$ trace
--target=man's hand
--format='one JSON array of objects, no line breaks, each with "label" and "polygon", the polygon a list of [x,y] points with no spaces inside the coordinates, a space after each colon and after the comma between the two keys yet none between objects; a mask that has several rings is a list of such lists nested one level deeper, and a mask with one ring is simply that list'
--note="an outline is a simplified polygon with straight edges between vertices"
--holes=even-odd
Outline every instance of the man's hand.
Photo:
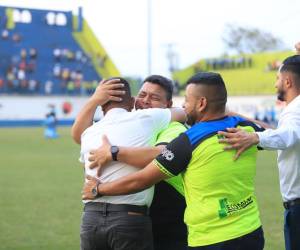
[{"label": "man's hand", "polygon": [[241,154],[250,147],[259,143],[259,139],[256,133],[250,133],[238,128],[228,128],[227,130],[228,132],[223,131],[219,131],[218,133],[219,135],[223,135],[225,138],[219,140],[220,143],[224,143],[231,144],[226,146],[223,148],[226,150],[236,149],[237,151],[235,155],[234,160],[238,159]]},{"label": "man's hand", "polygon": [[300,54],[300,42],[297,42],[295,45],[296,52],[299,56]]},{"label": "man's hand", "polygon": [[81,193],[82,193],[82,199],[85,200],[92,200],[96,198],[94,194],[92,193],[92,189],[96,187],[97,191],[98,190],[98,186],[101,182],[96,178],[88,175],[86,177],[87,181],[85,182]]},{"label": "man's hand", "polygon": [[92,169],[96,167],[99,167],[97,172],[97,176],[101,176],[101,172],[103,168],[103,166],[112,161],[112,157],[110,149],[111,147],[111,145],[106,135],[103,135],[102,138],[102,144],[98,149],[90,151],[90,157],[87,159],[92,163],[88,166]]},{"label": "man's hand", "polygon": [[115,101],[119,102],[123,100],[122,99],[121,96],[125,94],[125,90],[121,90],[124,86],[123,82],[122,84],[119,79],[113,79],[111,80],[102,80],[99,84],[95,90],[95,91],[91,97],[91,100],[95,102],[99,105],[103,105],[109,101]]}]

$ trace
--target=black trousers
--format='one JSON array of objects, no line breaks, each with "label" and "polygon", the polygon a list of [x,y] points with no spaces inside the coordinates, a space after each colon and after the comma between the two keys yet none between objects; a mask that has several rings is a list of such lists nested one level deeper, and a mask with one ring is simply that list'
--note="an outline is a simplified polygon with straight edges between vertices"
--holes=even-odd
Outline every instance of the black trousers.
[{"label": "black trousers", "polygon": [[165,181],[162,181],[155,185],[154,197],[152,203],[150,207],[150,215],[152,222],[152,227],[154,243],[154,250],[187,250],[187,228],[184,222],[184,212],[186,207],[186,203],[184,197],[173,187]]},{"label": "black trousers", "polygon": [[264,237],[262,227],[260,227],[254,231],[241,237],[226,241],[210,245],[198,247],[188,247],[189,250],[262,250],[264,247]]},{"label": "black trousers", "polygon": [[120,209],[123,210],[129,210],[127,211],[115,211],[119,209],[105,209],[99,208],[99,212],[94,205],[91,210],[86,206],[83,213],[80,236],[81,240],[81,250],[153,250],[153,244],[151,220],[149,216],[138,212],[134,209],[131,213],[130,209]]}]

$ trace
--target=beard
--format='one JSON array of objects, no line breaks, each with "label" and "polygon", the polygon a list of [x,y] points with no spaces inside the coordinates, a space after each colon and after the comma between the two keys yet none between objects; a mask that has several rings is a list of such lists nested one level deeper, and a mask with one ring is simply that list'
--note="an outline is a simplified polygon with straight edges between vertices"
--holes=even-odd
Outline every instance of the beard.
[{"label": "beard", "polygon": [[281,101],[285,101],[285,91],[283,90],[278,90],[277,95],[277,99]]},{"label": "beard", "polygon": [[186,123],[190,126],[193,126],[196,122],[196,120],[194,116],[190,115],[187,114],[187,119]]}]

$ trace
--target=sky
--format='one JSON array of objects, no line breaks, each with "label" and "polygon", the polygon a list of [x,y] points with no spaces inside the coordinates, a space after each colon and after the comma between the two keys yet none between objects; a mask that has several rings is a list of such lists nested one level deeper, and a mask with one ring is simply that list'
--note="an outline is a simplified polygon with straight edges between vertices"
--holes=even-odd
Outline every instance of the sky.
[{"label": "sky", "polygon": [[[79,6],[83,6],[83,15],[106,50],[118,68],[124,76],[135,76],[146,77],[149,73],[169,76],[167,55],[168,45],[172,45],[173,51],[178,55],[178,67],[184,68],[201,59],[220,56],[225,52],[225,48],[222,37],[226,24],[235,24],[241,26],[258,28],[269,32],[282,39],[288,49],[292,49],[296,41],[300,40],[299,28],[300,24],[300,0],[253,0],[249,1],[235,0],[211,0],[207,1],[201,0],[13,0],[0,0],[0,5],[59,10],[72,10],[76,15]],[[151,73],[148,69],[148,35],[148,10],[149,2],[151,7],[151,37],[152,51],[151,56],[152,60]]]}]

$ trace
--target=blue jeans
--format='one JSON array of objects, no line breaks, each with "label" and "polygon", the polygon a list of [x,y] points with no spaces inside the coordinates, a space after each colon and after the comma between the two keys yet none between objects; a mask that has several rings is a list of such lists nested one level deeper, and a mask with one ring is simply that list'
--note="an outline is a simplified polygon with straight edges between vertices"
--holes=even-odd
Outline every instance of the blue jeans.
[{"label": "blue jeans", "polygon": [[296,204],[285,210],[284,215],[284,226],[285,246],[286,250],[299,250],[300,248],[300,204]]},{"label": "blue jeans", "polygon": [[188,247],[189,250],[262,250],[264,247],[264,239],[262,227],[260,227],[254,231],[250,233],[234,239],[210,245],[197,247]]}]

